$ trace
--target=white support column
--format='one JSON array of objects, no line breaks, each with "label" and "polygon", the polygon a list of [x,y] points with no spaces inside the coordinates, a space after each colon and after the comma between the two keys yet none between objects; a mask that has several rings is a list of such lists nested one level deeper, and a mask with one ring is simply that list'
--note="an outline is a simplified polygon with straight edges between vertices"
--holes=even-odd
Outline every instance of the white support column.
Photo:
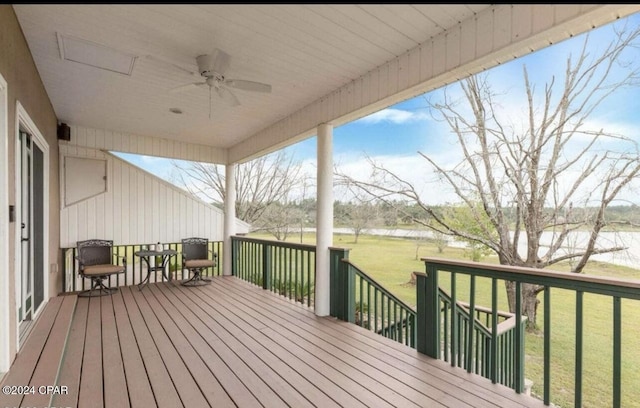
[{"label": "white support column", "polygon": [[322,124],[318,126],[317,139],[317,208],[316,231],[316,269],[315,292],[315,313],[319,316],[327,316],[330,312],[330,274],[329,249],[333,244],[333,145],[332,141],[333,135],[333,126],[329,124]]},{"label": "white support column", "polygon": [[235,210],[236,194],[235,175],[236,163],[226,164],[225,171],[225,176],[224,227],[224,239],[223,250],[224,254],[223,259],[223,275],[229,276],[232,272],[232,249],[231,236],[235,235],[235,226],[236,215]]}]

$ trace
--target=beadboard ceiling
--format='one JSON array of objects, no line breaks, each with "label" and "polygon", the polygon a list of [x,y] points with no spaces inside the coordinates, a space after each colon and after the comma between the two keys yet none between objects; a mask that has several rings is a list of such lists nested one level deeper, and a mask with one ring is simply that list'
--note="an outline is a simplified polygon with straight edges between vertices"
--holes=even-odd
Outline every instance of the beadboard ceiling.
[{"label": "beadboard ceiling", "polygon": [[[105,5],[60,5],[39,4],[13,6],[59,121],[80,126],[171,139],[229,149],[293,113],[481,12],[491,6],[478,4],[356,5],[329,4],[325,5],[210,5],[204,4],[170,5],[121,4]],[[189,71],[197,72],[195,57],[210,53],[217,47],[232,56],[226,77],[272,84],[271,94],[234,90],[242,105],[233,107],[213,94],[210,105],[208,87],[200,87],[179,93],[170,93],[171,89],[203,79],[198,74],[190,75]],[[121,62],[121,68],[109,70],[61,58],[60,41],[66,39],[103,48],[114,57],[112,63]],[[173,107],[184,112],[180,115],[169,112]]]},{"label": "beadboard ceiling", "polygon": [[[181,140],[227,148],[321,97],[488,7],[484,5],[207,5],[47,5],[13,5],[16,13],[59,121],[88,127]],[[190,76],[187,70],[197,71],[196,56],[209,53],[218,47],[232,56],[226,76],[272,84],[272,94],[233,90],[242,105],[232,107],[213,94],[209,120],[209,93],[205,86],[174,94],[168,90],[203,78]],[[59,50],[59,36],[84,40],[136,57],[130,76],[62,59]],[[183,115],[170,114],[171,108],[181,108]]]}]

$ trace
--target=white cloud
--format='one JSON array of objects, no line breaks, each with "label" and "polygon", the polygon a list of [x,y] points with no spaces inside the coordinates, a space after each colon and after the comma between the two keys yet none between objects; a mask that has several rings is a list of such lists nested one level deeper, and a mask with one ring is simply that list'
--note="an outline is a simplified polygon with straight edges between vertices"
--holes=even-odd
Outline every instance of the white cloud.
[{"label": "white cloud", "polygon": [[[413,186],[424,202],[431,204],[442,204],[448,202],[458,201],[450,186],[437,179],[433,170],[424,158],[416,153],[412,155],[385,155],[371,156],[370,159],[395,175]],[[363,156],[356,157],[352,156],[338,155],[335,161],[338,171],[356,180],[369,181],[372,173],[372,166],[368,159]],[[345,201],[352,199],[352,195],[342,187],[334,186],[335,199]],[[453,159],[445,155],[447,160]],[[397,199],[402,198],[398,195]]]},{"label": "white cloud", "polygon": [[424,112],[413,112],[399,109],[387,108],[362,118],[357,121],[359,122],[369,124],[377,124],[381,122],[390,122],[396,124],[402,124],[410,122],[429,120],[429,115]]}]

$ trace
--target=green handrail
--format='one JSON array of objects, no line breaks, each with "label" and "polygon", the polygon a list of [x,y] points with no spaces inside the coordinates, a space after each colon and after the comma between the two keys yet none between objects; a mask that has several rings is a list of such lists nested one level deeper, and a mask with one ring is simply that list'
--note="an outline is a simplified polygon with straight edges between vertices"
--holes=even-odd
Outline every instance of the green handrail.
[{"label": "green handrail", "polygon": [[[456,313],[453,312],[451,297],[445,290],[439,288],[441,323],[440,332],[442,336],[441,341],[442,346],[440,358],[457,366],[490,379],[492,375],[491,369],[492,353],[496,353],[496,370],[497,382],[515,389],[515,377],[509,363],[508,356],[512,355],[516,347],[515,340],[516,318],[514,314],[501,311],[497,311],[497,321],[494,328],[493,322],[494,314],[492,309],[479,306],[475,306],[475,313],[472,320],[470,310],[471,304],[460,301],[456,301]],[[458,333],[465,333],[454,342],[449,335],[452,325],[456,325]],[[495,330],[496,336],[491,335]],[[495,350],[492,343],[496,343]],[[451,356],[458,356],[454,360]],[[468,332],[473,331],[473,336]]]},{"label": "green handrail", "polygon": [[315,259],[316,247],[312,245],[290,243],[284,242],[243,237],[231,236],[233,258],[232,267],[232,275],[279,294],[310,307],[314,305]]},{"label": "green handrail", "polygon": [[333,316],[345,321],[349,321],[383,336],[415,348],[416,334],[416,311],[390,292],[348,259],[342,259],[342,268],[337,268],[332,278],[339,284],[331,285],[332,290],[339,291],[333,298],[337,300],[336,306],[332,312]]},{"label": "green handrail", "polygon": [[[583,328],[584,312],[583,301],[585,292],[611,297],[613,318],[612,371],[612,407],[617,408],[621,406],[622,396],[621,378],[622,364],[621,360],[622,316],[621,299],[640,300],[640,282],[629,280],[526,268],[433,258],[424,258],[426,273],[417,273],[417,292],[418,318],[417,347],[419,351],[436,358],[440,355],[440,332],[444,330],[440,320],[444,310],[441,301],[457,304],[456,275],[461,274],[470,276],[469,310],[471,315],[475,315],[475,278],[490,278],[492,302],[490,324],[491,341],[487,346],[487,357],[483,359],[489,378],[494,382],[506,383],[520,393],[524,391],[524,329],[526,321],[522,315],[522,284],[538,285],[542,288],[544,309],[543,370],[543,400],[548,406],[551,401],[551,289],[561,289],[573,291],[576,295],[575,312],[574,399],[576,408],[581,406],[583,394]],[[464,318],[457,307],[449,309],[452,316],[447,318],[446,333],[449,342],[460,347],[451,347],[449,355],[452,364],[462,363],[460,352],[466,357],[465,367],[470,371],[474,345],[483,331],[468,330],[455,322]],[[511,329],[503,342],[499,342],[500,326],[507,322],[498,323],[497,299],[498,295],[498,280],[515,283],[515,316],[521,316],[510,323]],[[438,286],[439,272],[449,272],[451,276],[451,293],[448,300],[444,299]]]}]

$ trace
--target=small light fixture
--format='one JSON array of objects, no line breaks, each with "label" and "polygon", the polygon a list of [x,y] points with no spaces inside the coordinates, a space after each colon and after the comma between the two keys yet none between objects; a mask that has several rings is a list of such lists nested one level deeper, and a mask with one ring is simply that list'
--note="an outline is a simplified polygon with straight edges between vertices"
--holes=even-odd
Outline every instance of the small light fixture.
[{"label": "small light fixture", "polygon": [[181,109],[177,108],[170,108],[169,111],[175,114],[181,114],[184,112]]}]

